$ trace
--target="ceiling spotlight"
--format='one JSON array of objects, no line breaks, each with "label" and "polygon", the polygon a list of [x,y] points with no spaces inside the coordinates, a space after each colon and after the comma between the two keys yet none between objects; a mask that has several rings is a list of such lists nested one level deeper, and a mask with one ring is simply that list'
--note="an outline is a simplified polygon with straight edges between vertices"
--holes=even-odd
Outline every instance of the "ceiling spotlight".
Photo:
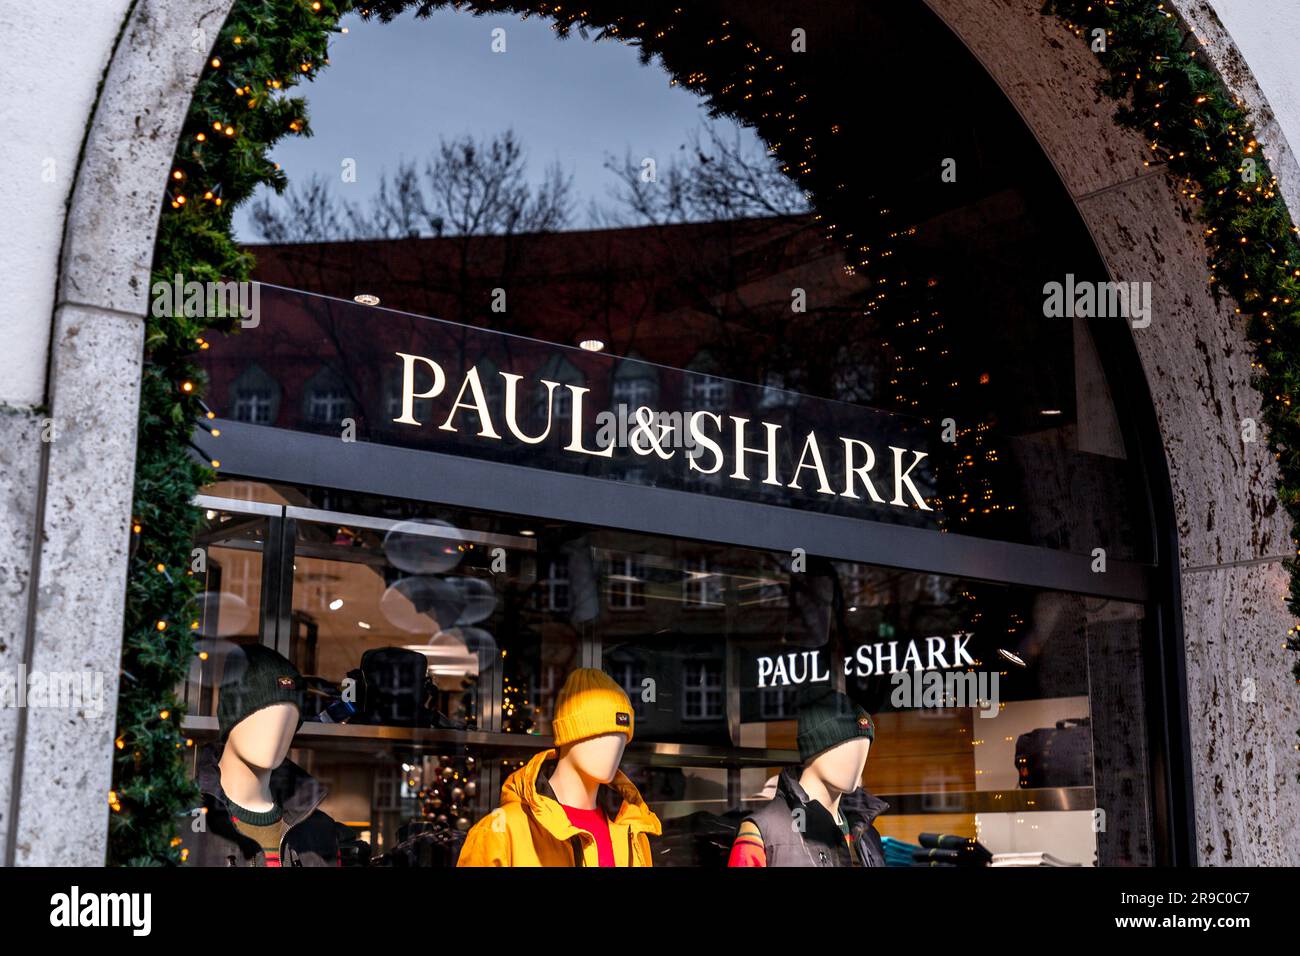
[{"label": "ceiling spotlight", "polygon": [[1015,664],[1022,667],[1027,667],[1027,663],[1018,655],[1012,651],[999,647],[998,652],[1002,657]]},{"label": "ceiling spotlight", "polygon": [[343,606],[344,602],[342,598],[337,598],[330,602],[328,606],[330,610],[338,610]]},{"label": "ceiling spotlight", "polygon": [[367,630],[371,629],[371,625],[364,621],[358,621],[358,626],[362,628]]},{"label": "ceiling spotlight", "polygon": [[371,306],[376,306],[381,302],[378,296],[371,294],[359,294],[354,296],[354,301],[360,304]]},{"label": "ceiling spotlight", "polygon": [[523,536],[527,537],[531,537],[535,536],[536,532],[532,530],[528,529],[522,529],[519,533]]},{"label": "ceiling spotlight", "polygon": [[1040,409],[1040,414],[1044,416],[1058,416],[1062,414],[1062,411],[1059,409]]},{"label": "ceiling spotlight", "polygon": [[605,344],[602,340],[596,339],[586,339],[579,342],[579,347],[585,350],[595,352],[601,351],[605,348]]}]

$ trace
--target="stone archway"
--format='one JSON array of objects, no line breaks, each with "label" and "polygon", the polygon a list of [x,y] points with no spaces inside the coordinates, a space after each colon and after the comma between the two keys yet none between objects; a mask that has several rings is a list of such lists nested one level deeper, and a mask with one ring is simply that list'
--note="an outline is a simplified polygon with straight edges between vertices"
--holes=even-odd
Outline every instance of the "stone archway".
[{"label": "stone archway", "polygon": [[[1292,623],[1283,602],[1288,580],[1281,562],[1293,552],[1287,518],[1276,499],[1276,466],[1265,444],[1241,441],[1243,420],[1261,421],[1261,399],[1251,384],[1251,354],[1244,323],[1229,301],[1216,302],[1206,280],[1206,249],[1195,213],[1163,170],[1143,167],[1143,138],[1113,123],[1114,104],[1095,92],[1104,70],[1083,41],[1072,36],[1056,18],[1041,16],[1038,0],[996,0],[996,15],[983,0],[925,0],[975,55],[1011,100],[1060,174],[1113,277],[1152,282],[1157,321],[1133,332],[1169,465],[1178,540],[1198,854],[1200,864],[1279,865],[1296,862],[1286,845],[1300,835],[1300,805],[1285,796],[1294,785],[1294,733],[1300,714],[1281,638]],[[1179,2],[1214,58],[1231,58],[1231,44],[1204,2]],[[1290,206],[1296,214],[1296,159],[1275,122],[1267,121],[1269,156],[1284,184],[1291,183]],[[1233,90],[1253,104],[1257,115],[1272,117],[1238,54]]]},{"label": "stone archway", "polygon": [[[926,0],[1006,92],[1061,174],[1113,275],[1153,282],[1162,319],[1135,336],[1170,465],[1182,579],[1199,848],[1203,863],[1289,863],[1300,833],[1300,808],[1279,796],[1290,779],[1296,707],[1279,641],[1286,627],[1280,559],[1290,551],[1287,529],[1273,495],[1274,473],[1265,449],[1236,441],[1242,419],[1259,416],[1259,402],[1249,383],[1249,346],[1229,306],[1215,304],[1203,279],[1205,253],[1194,219],[1162,172],[1142,168],[1140,140],[1116,127],[1093,88],[1101,69],[1057,21],[1038,15],[1038,1]],[[26,660],[49,671],[94,666],[106,673],[105,708],[115,705],[134,456],[111,452],[113,444],[134,447],[143,325],[158,212],[178,134],[209,49],[234,0],[138,0],[119,40],[91,124],[68,215],[55,312],[49,393],[54,418],[78,424],[43,452],[37,547]],[[104,795],[111,779],[112,722],[36,713],[24,716],[17,739],[14,806],[22,810],[10,823],[6,862],[98,865],[105,856]],[[1288,151],[1280,160],[1284,174],[1296,164]],[[1247,679],[1258,681],[1251,696],[1240,692]]]}]

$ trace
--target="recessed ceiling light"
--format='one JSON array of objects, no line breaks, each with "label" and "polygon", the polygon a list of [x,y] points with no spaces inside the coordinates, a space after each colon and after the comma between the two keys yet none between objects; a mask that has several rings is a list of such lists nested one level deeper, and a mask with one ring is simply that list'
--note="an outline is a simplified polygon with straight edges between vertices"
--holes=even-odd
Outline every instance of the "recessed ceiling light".
[{"label": "recessed ceiling light", "polygon": [[528,529],[524,529],[519,532],[522,536],[530,537],[535,536],[536,532],[532,530]]},{"label": "recessed ceiling light", "polygon": [[1040,409],[1040,414],[1044,416],[1058,416],[1062,414],[1062,411],[1059,409]]},{"label": "recessed ceiling light", "polygon": [[850,606],[847,610],[851,613],[857,612],[858,608],[857,606]]},{"label": "recessed ceiling light", "polygon": [[330,602],[328,606],[330,610],[337,610],[343,606],[344,602],[342,599],[337,598]]},{"label": "recessed ceiling light", "polygon": [[371,625],[369,623],[362,621],[358,621],[358,626],[362,628],[367,630],[371,629]]},{"label": "recessed ceiling light", "polygon": [[378,296],[371,294],[358,294],[354,296],[354,301],[360,304],[372,306],[377,306],[381,302]]},{"label": "recessed ceiling light", "polygon": [[605,343],[601,340],[597,339],[586,339],[579,342],[579,347],[585,350],[596,352],[602,351],[605,347]]}]

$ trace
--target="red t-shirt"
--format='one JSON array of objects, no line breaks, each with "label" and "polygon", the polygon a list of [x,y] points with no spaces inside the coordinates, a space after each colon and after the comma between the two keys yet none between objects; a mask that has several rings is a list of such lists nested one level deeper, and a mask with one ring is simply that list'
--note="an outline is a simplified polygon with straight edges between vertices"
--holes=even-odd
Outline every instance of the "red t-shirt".
[{"label": "red t-shirt", "polygon": [[614,867],[615,863],[611,836],[607,819],[602,810],[595,808],[589,810],[576,808],[561,804],[570,822],[575,826],[592,834],[595,840],[598,852],[598,867]]}]

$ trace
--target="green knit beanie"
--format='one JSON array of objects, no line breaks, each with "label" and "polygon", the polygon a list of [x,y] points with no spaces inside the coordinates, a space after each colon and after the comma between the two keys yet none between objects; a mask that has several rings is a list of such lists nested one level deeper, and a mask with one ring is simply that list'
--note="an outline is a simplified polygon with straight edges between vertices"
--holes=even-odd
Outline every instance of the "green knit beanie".
[{"label": "green knit beanie", "polygon": [[293,703],[299,711],[299,728],[302,723],[305,683],[301,674],[289,660],[270,648],[262,645],[246,645],[233,652],[227,660],[217,711],[221,741],[225,741],[235,726],[251,714],[278,703]]},{"label": "green knit beanie", "polygon": [[842,743],[862,736],[874,741],[875,727],[871,717],[845,694],[826,688],[805,690],[799,701],[797,740],[802,764],[807,764],[813,757]]}]

